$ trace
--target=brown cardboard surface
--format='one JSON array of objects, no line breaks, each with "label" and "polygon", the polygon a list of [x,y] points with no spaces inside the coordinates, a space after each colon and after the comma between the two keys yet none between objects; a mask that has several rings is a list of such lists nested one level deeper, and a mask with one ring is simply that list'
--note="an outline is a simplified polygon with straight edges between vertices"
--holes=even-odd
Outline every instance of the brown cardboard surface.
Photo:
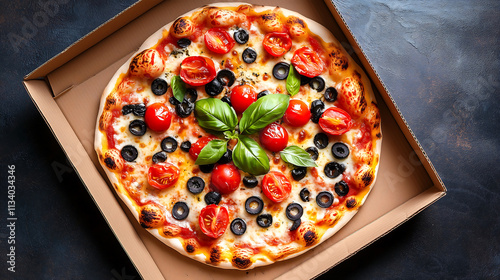
[{"label": "brown cardboard surface", "polygon": [[[102,91],[114,73],[149,35],[178,16],[190,10],[203,5],[206,1],[184,1],[182,6],[175,1],[166,1],[149,10],[156,3],[142,4],[137,9],[127,10],[128,19],[136,19],[129,23],[122,19],[116,19],[107,23],[103,28],[117,31],[101,41],[97,40],[102,33],[88,35],[85,39],[98,43],[74,58],[50,73],[42,72],[52,67],[44,66],[34,73],[47,77],[49,84],[41,80],[30,80],[25,82],[25,86],[69,158],[122,245],[145,279],[161,279],[160,273],[167,279],[179,277],[197,279],[213,278],[230,279],[237,277],[254,278],[288,278],[299,279],[313,277],[366,246],[415,214],[444,194],[444,187],[424,153],[419,148],[418,143],[365,57],[359,51],[360,59],[377,88],[382,94],[376,93],[382,117],[383,142],[381,160],[377,182],[364,205],[358,213],[344,228],[331,238],[314,249],[296,258],[246,272],[213,268],[187,258],[166,246],[140,227],[131,214],[98,173],[104,174],[98,163],[93,144],[96,117]],[[335,16],[341,27],[336,25],[324,3],[320,0],[297,2],[279,0],[272,3],[298,12],[326,26],[342,42],[347,42],[341,32],[346,32],[348,40],[355,43],[354,37],[350,36],[339,15]],[[264,1],[255,1],[256,4],[271,4]],[[145,11],[142,16],[135,16]],[[62,58],[57,57],[58,64]]]}]

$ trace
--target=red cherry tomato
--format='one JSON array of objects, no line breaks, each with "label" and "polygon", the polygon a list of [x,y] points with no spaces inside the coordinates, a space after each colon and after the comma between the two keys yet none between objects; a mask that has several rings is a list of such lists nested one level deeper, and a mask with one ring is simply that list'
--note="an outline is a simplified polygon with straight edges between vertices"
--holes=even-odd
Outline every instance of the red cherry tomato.
[{"label": "red cherry tomato", "polygon": [[323,71],[323,63],[317,53],[311,49],[307,47],[303,47],[297,50],[296,50],[293,56],[291,61],[298,73],[311,78],[320,75]]},{"label": "red cherry tomato", "polygon": [[201,138],[200,138],[193,144],[192,145],[189,151],[189,153],[193,160],[195,160],[197,159],[199,154],[204,147],[212,140],[217,139],[217,137],[213,136],[205,136]]},{"label": "red cherry tomato", "polygon": [[180,76],[183,81],[188,84],[192,86],[201,86],[206,84],[213,80],[216,76],[216,72],[215,68],[214,63],[210,58],[201,56],[191,56],[184,59],[181,64],[180,69]]},{"label": "red cherry tomato", "polygon": [[241,86],[236,86],[232,89],[230,101],[237,114],[240,114],[244,112],[251,104],[257,100],[257,94],[252,86],[248,85],[239,85]]},{"label": "red cherry tomato", "polygon": [[149,168],[148,173],[148,183],[157,189],[164,189],[173,186],[177,181],[179,177],[179,169],[174,165],[170,163],[165,162],[159,163],[154,165]]},{"label": "red cherry tomato", "polygon": [[291,192],[291,184],[284,174],[278,171],[272,171],[265,175],[262,181],[262,188],[265,195],[267,197],[275,203],[279,203],[283,201],[288,198]]},{"label": "red cherry tomato", "polygon": [[267,125],[264,129],[260,131],[259,138],[261,144],[265,148],[273,152],[278,152],[282,150],[287,146],[288,142],[288,132],[284,127],[277,123],[272,123]]},{"label": "red cherry tomato", "polygon": [[147,125],[151,130],[156,131],[162,131],[167,130],[170,126],[172,117],[172,113],[170,112],[169,108],[162,103],[155,103],[147,107],[145,114],[145,121]]},{"label": "red cherry tomato", "polygon": [[209,50],[216,53],[221,54],[226,54],[232,49],[235,44],[235,42],[231,36],[228,32],[221,28],[211,28],[205,33],[204,38],[205,43]]},{"label": "red cherry tomato", "polygon": [[300,100],[295,99],[291,99],[288,107],[283,117],[283,120],[290,125],[295,127],[299,127],[307,124],[311,116],[310,111],[306,103]]},{"label": "red cherry tomato", "polygon": [[226,208],[222,206],[218,206],[214,204],[210,204],[202,209],[198,219],[201,230],[204,234],[212,238],[217,238],[223,235],[228,225],[229,221],[229,217],[228,212]]},{"label": "red cherry tomato", "polygon": [[264,37],[263,44],[264,49],[270,54],[275,57],[278,57],[283,55],[290,50],[290,49],[292,45],[292,41],[290,37],[287,33],[275,32],[271,32],[273,33],[269,33]]},{"label": "red cherry tomato", "polygon": [[352,124],[350,115],[345,111],[339,108],[331,107],[324,112],[319,120],[319,124],[323,131],[329,134],[334,135],[340,135],[345,133],[351,128]]},{"label": "red cherry tomato", "polygon": [[214,187],[222,194],[228,194],[234,192],[239,186],[241,178],[238,168],[231,164],[221,164],[223,165],[218,165],[213,169],[212,173],[211,182]]}]

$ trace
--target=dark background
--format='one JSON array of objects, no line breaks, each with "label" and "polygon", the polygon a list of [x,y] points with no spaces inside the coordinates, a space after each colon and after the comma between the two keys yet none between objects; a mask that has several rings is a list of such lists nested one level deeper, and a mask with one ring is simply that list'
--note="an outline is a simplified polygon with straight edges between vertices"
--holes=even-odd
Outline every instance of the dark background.
[{"label": "dark background", "polygon": [[[389,234],[331,270],[320,279],[399,279],[500,279],[500,140],[500,96],[500,1],[395,1],[383,0],[358,1],[336,0],[339,9],[433,163],[448,189],[445,197]],[[23,76],[133,3],[135,1],[76,1],[60,0],[59,10],[33,32],[23,34],[23,25],[42,10],[40,4],[48,1],[1,1],[0,6],[0,90],[0,180],[0,279],[140,279],[136,271],[102,217],[74,171],[69,167],[64,154],[25,91],[21,83]],[[7,271],[8,236],[7,221],[7,165],[16,165],[16,274]],[[14,34],[25,38],[16,44],[11,42]]]}]

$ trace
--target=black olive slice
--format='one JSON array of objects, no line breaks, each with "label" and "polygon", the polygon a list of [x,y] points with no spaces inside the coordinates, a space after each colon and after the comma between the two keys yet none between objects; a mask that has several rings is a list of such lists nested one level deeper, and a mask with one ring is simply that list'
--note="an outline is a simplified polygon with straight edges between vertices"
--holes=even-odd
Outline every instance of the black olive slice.
[{"label": "black olive slice", "polygon": [[315,122],[313,123],[318,123],[321,116],[325,107],[324,103],[320,100],[314,100],[311,104],[310,108],[311,116],[311,121]]},{"label": "black olive slice", "polygon": [[336,183],[334,189],[336,194],[342,197],[343,196],[347,195],[349,191],[349,187],[347,183],[345,181],[341,180],[340,182]]},{"label": "black olive slice", "polygon": [[326,101],[332,102],[336,101],[338,93],[336,89],[333,87],[328,87],[324,93],[324,97]]},{"label": "black olive slice", "polygon": [[257,186],[258,185],[258,181],[256,177],[254,176],[245,176],[243,179],[243,183],[245,187],[249,188],[253,188]]},{"label": "black olive slice", "polygon": [[345,170],[345,166],[336,162],[330,162],[325,165],[324,170],[325,175],[330,178],[335,178],[342,174]]},{"label": "black olive slice", "polygon": [[217,163],[220,164],[224,164],[228,163],[232,161],[232,150],[228,149],[227,149],[225,153],[223,155],[218,161]]},{"label": "black olive slice", "polygon": [[310,82],[312,78],[305,76],[301,75],[301,80],[300,84],[301,86],[304,85],[309,84],[309,82]]},{"label": "black olive slice", "polygon": [[182,102],[179,102],[176,98],[172,96],[172,97],[169,98],[169,103],[175,106],[181,103]]},{"label": "black olive slice", "polygon": [[134,120],[132,121],[131,121],[128,128],[129,128],[130,133],[136,136],[142,136],[146,133],[147,129],[146,123],[142,120]]},{"label": "black olive slice", "polygon": [[234,83],[236,79],[234,72],[228,69],[222,69],[217,73],[217,77],[216,77],[219,81],[223,83],[224,87],[225,86],[231,87]]},{"label": "black olive slice", "polygon": [[208,173],[212,172],[213,168],[214,168],[214,164],[208,164],[204,165],[199,165],[200,171],[202,171],[204,173]]},{"label": "black olive slice", "polygon": [[327,147],[329,142],[328,136],[324,133],[319,133],[314,136],[314,145],[319,149],[323,149]]},{"label": "black olive slice", "polygon": [[187,99],[184,99],[182,103],[177,104],[175,107],[176,112],[179,117],[184,118],[188,117],[194,109],[195,105],[194,103],[187,101]]},{"label": "black olive slice", "polygon": [[242,54],[242,58],[245,63],[249,64],[254,63],[257,57],[257,53],[254,49],[249,47],[244,50]]},{"label": "black olive slice", "polygon": [[231,222],[230,227],[232,233],[239,236],[240,235],[244,234],[246,230],[246,224],[244,220],[240,218],[236,218]]},{"label": "black olive slice", "polygon": [[216,96],[218,95],[223,91],[224,87],[223,83],[218,79],[216,78],[210,82],[205,85],[205,90],[208,95],[212,96]]},{"label": "black olive slice", "polygon": [[121,153],[122,158],[127,161],[130,162],[134,161],[137,157],[138,156],[138,152],[136,148],[134,146],[130,145],[127,145],[122,148]]},{"label": "black olive slice", "polygon": [[233,36],[234,40],[239,44],[244,44],[248,42],[249,38],[249,34],[247,30],[244,29],[240,29],[236,31]]},{"label": "black olive slice", "polygon": [[349,149],[347,145],[341,142],[336,142],[338,143],[333,144],[331,150],[334,157],[338,159],[343,159],[347,158],[350,152],[349,153]]},{"label": "black olive slice", "polygon": [[310,193],[308,189],[307,188],[303,188],[300,192],[299,194],[302,201],[307,202],[308,202],[310,197]]},{"label": "black olive slice", "polygon": [[184,220],[189,214],[189,209],[188,205],[184,202],[179,202],[175,203],[172,209],[172,216],[177,220]]},{"label": "black olive slice", "polygon": [[272,225],[272,215],[270,214],[262,214],[256,217],[258,218],[256,219],[257,223],[260,227],[266,228]]},{"label": "black olive slice", "polygon": [[186,88],[186,94],[184,98],[185,99],[189,102],[194,104],[198,97],[198,93],[197,93],[196,89],[192,88],[188,88],[187,90]]},{"label": "black olive slice", "polygon": [[281,80],[283,80],[287,78],[289,71],[290,66],[288,63],[282,62],[278,62],[273,68],[273,75],[276,79]]},{"label": "black olive slice", "polygon": [[181,150],[185,152],[189,152],[189,151],[191,147],[191,142],[189,141],[185,141],[181,143],[180,148]]},{"label": "black olive slice", "polygon": [[316,197],[316,201],[318,205],[319,206],[323,208],[327,208],[331,206],[333,204],[334,198],[333,194],[327,191],[323,191],[319,193],[318,194]]},{"label": "black olive slice", "polygon": [[287,206],[286,210],[286,214],[287,218],[293,221],[297,220],[301,218],[303,214],[303,209],[301,205],[297,203],[291,203]]},{"label": "black olive slice", "polygon": [[218,205],[221,199],[221,194],[217,192],[213,191],[209,192],[205,195],[204,200],[205,201],[207,205],[213,204]]},{"label": "black olive slice", "polygon": [[152,82],[151,89],[153,93],[154,94],[158,96],[165,94],[168,88],[168,84],[164,79],[158,78]]},{"label": "black olive slice", "polygon": [[310,87],[318,92],[320,92],[324,90],[325,86],[325,82],[323,78],[319,76],[316,76],[309,81],[309,85]]},{"label": "black olive slice", "polygon": [[262,90],[264,91],[259,92],[257,96],[257,100],[258,99],[267,95],[271,93],[267,90]]},{"label": "black olive slice", "polygon": [[249,214],[254,215],[261,213],[263,209],[264,205],[263,200],[260,198],[256,196],[252,196],[247,199],[245,203],[245,209]]},{"label": "black olive slice", "polygon": [[229,97],[225,96],[222,98],[221,97],[221,101],[225,102],[226,103],[230,106],[232,107],[231,101],[230,101]]},{"label": "black olive slice", "polygon": [[169,136],[169,137],[164,138],[161,143],[161,149],[164,151],[168,153],[172,153],[173,152],[177,149],[178,145],[177,141],[172,137]]},{"label": "black olive slice", "polygon": [[305,167],[295,167],[291,172],[291,174],[293,178],[295,181],[299,181],[305,177],[307,173],[307,168]]},{"label": "black olive slice", "polygon": [[203,191],[205,186],[205,181],[201,178],[196,176],[194,177],[189,178],[186,184],[189,191],[190,192],[194,194],[198,194],[202,192]]},{"label": "black olive slice", "polygon": [[163,151],[162,151],[155,153],[152,158],[153,163],[157,164],[158,163],[165,162],[167,158],[167,153]]},{"label": "black olive slice", "polygon": [[140,117],[144,117],[145,115],[146,110],[146,106],[143,104],[135,104],[134,108],[133,109],[133,114]]},{"label": "black olive slice", "polygon": [[298,229],[298,228],[301,224],[301,219],[296,219],[298,220],[295,220],[289,230],[289,231],[293,231],[297,229]]},{"label": "black olive slice", "polygon": [[129,105],[124,105],[122,108],[122,114],[124,115],[128,115],[126,114],[132,113],[135,106],[134,104],[127,104]]},{"label": "black olive slice", "polygon": [[310,147],[305,150],[307,152],[308,152],[313,160],[317,160],[319,156],[319,153],[317,148],[315,147]]},{"label": "black olive slice", "polygon": [[189,46],[191,44],[191,40],[190,40],[187,38],[182,38],[177,41],[177,45],[181,48],[185,48]]}]

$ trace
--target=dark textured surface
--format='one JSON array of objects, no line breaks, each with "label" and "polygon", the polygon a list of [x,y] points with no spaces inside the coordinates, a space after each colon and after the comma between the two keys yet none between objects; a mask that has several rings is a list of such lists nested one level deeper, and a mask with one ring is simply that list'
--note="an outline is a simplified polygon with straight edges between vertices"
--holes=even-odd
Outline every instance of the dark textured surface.
[{"label": "dark textured surface", "polygon": [[[500,140],[500,109],[500,1],[358,1],[336,0],[339,9],[387,87],[448,188],[447,196],[389,234],[331,270],[320,279],[377,279],[475,279],[498,279],[500,275]],[[58,9],[45,19],[40,16],[36,30],[22,30],[26,20],[31,21],[43,11],[38,1],[0,1],[1,66],[0,79],[0,171],[2,183],[0,198],[0,279],[138,279],[137,273],[74,172],[68,168],[64,154],[24,90],[20,81],[24,75],[134,2],[130,1],[59,1]],[[7,272],[6,256],[8,231],[6,227],[7,169],[8,164],[16,164],[16,274]],[[25,37],[16,47],[11,41],[13,33]]]}]

